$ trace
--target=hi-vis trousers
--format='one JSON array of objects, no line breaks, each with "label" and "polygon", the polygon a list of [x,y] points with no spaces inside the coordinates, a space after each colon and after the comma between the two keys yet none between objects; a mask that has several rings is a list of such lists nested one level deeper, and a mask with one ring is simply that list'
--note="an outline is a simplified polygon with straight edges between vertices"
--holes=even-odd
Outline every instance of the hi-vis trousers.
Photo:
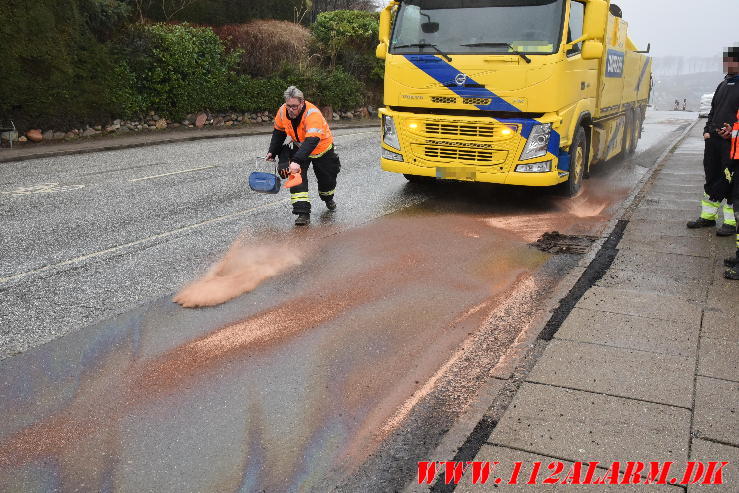
[{"label": "hi-vis trousers", "polygon": [[704,196],[701,202],[701,218],[709,220],[716,220],[722,201],[726,200],[723,210],[724,224],[735,226],[736,221],[732,205],[730,172],[733,172],[734,163],[730,158],[730,141],[712,134],[710,138],[705,141],[704,162],[703,160],[705,176]]},{"label": "hi-vis trousers", "polygon": [[[311,210],[307,172],[311,162],[313,166],[313,170],[317,181],[317,186],[320,199],[326,202],[333,199],[337,181],[337,177],[341,167],[339,158],[332,145],[321,157],[312,157],[305,163],[301,165],[302,184],[290,188],[293,214],[310,214]],[[297,148],[289,145],[284,145],[279,155],[278,167],[281,169],[287,167]]]}]

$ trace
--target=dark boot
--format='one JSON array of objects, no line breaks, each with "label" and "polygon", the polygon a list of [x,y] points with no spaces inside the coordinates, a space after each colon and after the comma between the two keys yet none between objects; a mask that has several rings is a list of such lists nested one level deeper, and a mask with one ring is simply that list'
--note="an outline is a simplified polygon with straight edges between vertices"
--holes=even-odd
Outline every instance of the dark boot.
[{"label": "dark boot", "polygon": [[310,215],[308,214],[298,214],[294,224],[297,226],[305,226],[310,224]]},{"label": "dark boot", "polygon": [[710,220],[700,217],[696,220],[687,222],[687,228],[692,229],[715,226],[717,221],[713,220]]},{"label": "dark boot", "polygon": [[739,266],[739,250],[737,250],[737,252],[735,256],[724,259],[724,266],[730,268],[734,268]]},{"label": "dark boot", "polygon": [[716,230],[716,235],[724,237],[725,236],[732,236],[736,234],[736,226],[730,225],[724,223],[721,227]]},{"label": "dark boot", "polygon": [[733,267],[735,268],[730,268],[725,271],[724,276],[726,279],[733,280],[739,280],[739,267]]},{"label": "dark boot", "polygon": [[337,206],[335,201],[333,200],[335,199],[331,199],[327,201],[326,200],[325,204],[328,210],[332,211],[336,209]]}]

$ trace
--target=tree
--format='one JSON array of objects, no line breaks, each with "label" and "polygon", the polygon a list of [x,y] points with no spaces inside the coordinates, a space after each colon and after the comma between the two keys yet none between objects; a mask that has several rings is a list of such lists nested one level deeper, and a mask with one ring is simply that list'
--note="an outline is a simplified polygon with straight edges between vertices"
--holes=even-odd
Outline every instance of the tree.
[{"label": "tree", "polygon": [[373,11],[377,10],[378,6],[382,3],[381,0],[312,0],[311,5],[312,12],[311,21],[316,22],[319,13],[339,10],[352,10]]},{"label": "tree", "polygon": [[165,21],[169,21],[186,8],[198,1],[199,0],[133,0],[133,2],[138,14],[140,22],[144,23],[145,14],[152,11],[152,9],[156,9],[160,11]]}]

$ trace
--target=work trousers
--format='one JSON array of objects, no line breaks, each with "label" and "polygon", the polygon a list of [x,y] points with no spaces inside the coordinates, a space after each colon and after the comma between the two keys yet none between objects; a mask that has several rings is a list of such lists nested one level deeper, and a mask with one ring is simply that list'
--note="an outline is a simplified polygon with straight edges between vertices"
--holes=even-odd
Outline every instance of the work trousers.
[{"label": "work trousers", "polygon": [[[290,188],[293,214],[310,214],[311,210],[307,172],[312,162],[320,199],[327,202],[333,199],[337,181],[337,177],[341,167],[339,157],[332,146],[328,151],[319,157],[311,158],[301,165],[302,184]],[[288,165],[298,148],[291,145],[284,145],[279,155],[278,167],[283,170]]]},{"label": "work trousers", "polygon": [[702,205],[701,218],[715,221],[722,201],[727,201],[723,208],[724,223],[730,225],[736,225],[735,215],[732,205],[732,185],[728,174],[734,171],[735,162],[730,157],[730,141],[712,134],[710,138],[705,141],[704,161],[703,162],[705,175],[704,194]]}]

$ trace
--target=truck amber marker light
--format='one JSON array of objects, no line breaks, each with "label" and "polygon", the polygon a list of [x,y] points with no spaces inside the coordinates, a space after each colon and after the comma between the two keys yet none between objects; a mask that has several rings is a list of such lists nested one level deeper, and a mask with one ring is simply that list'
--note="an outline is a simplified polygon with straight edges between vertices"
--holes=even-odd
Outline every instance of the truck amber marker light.
[{"label": "truck amber marker light", "polygon": [[633,461],[604,463],[596,461],[567,463],[560,461],[546,463],[539,461],[532,462],[466,461],[420,461],[418,465],[417,484],[433,484],[437,480],[442,484],[459,484],[464,479],[466,483],[474,485],[495,484],[520,485],[555,484],[568,485],[709,485],[724,485],[723,469],[729,461],[690,461],[681,466],[671,462],[651,462]]}]

